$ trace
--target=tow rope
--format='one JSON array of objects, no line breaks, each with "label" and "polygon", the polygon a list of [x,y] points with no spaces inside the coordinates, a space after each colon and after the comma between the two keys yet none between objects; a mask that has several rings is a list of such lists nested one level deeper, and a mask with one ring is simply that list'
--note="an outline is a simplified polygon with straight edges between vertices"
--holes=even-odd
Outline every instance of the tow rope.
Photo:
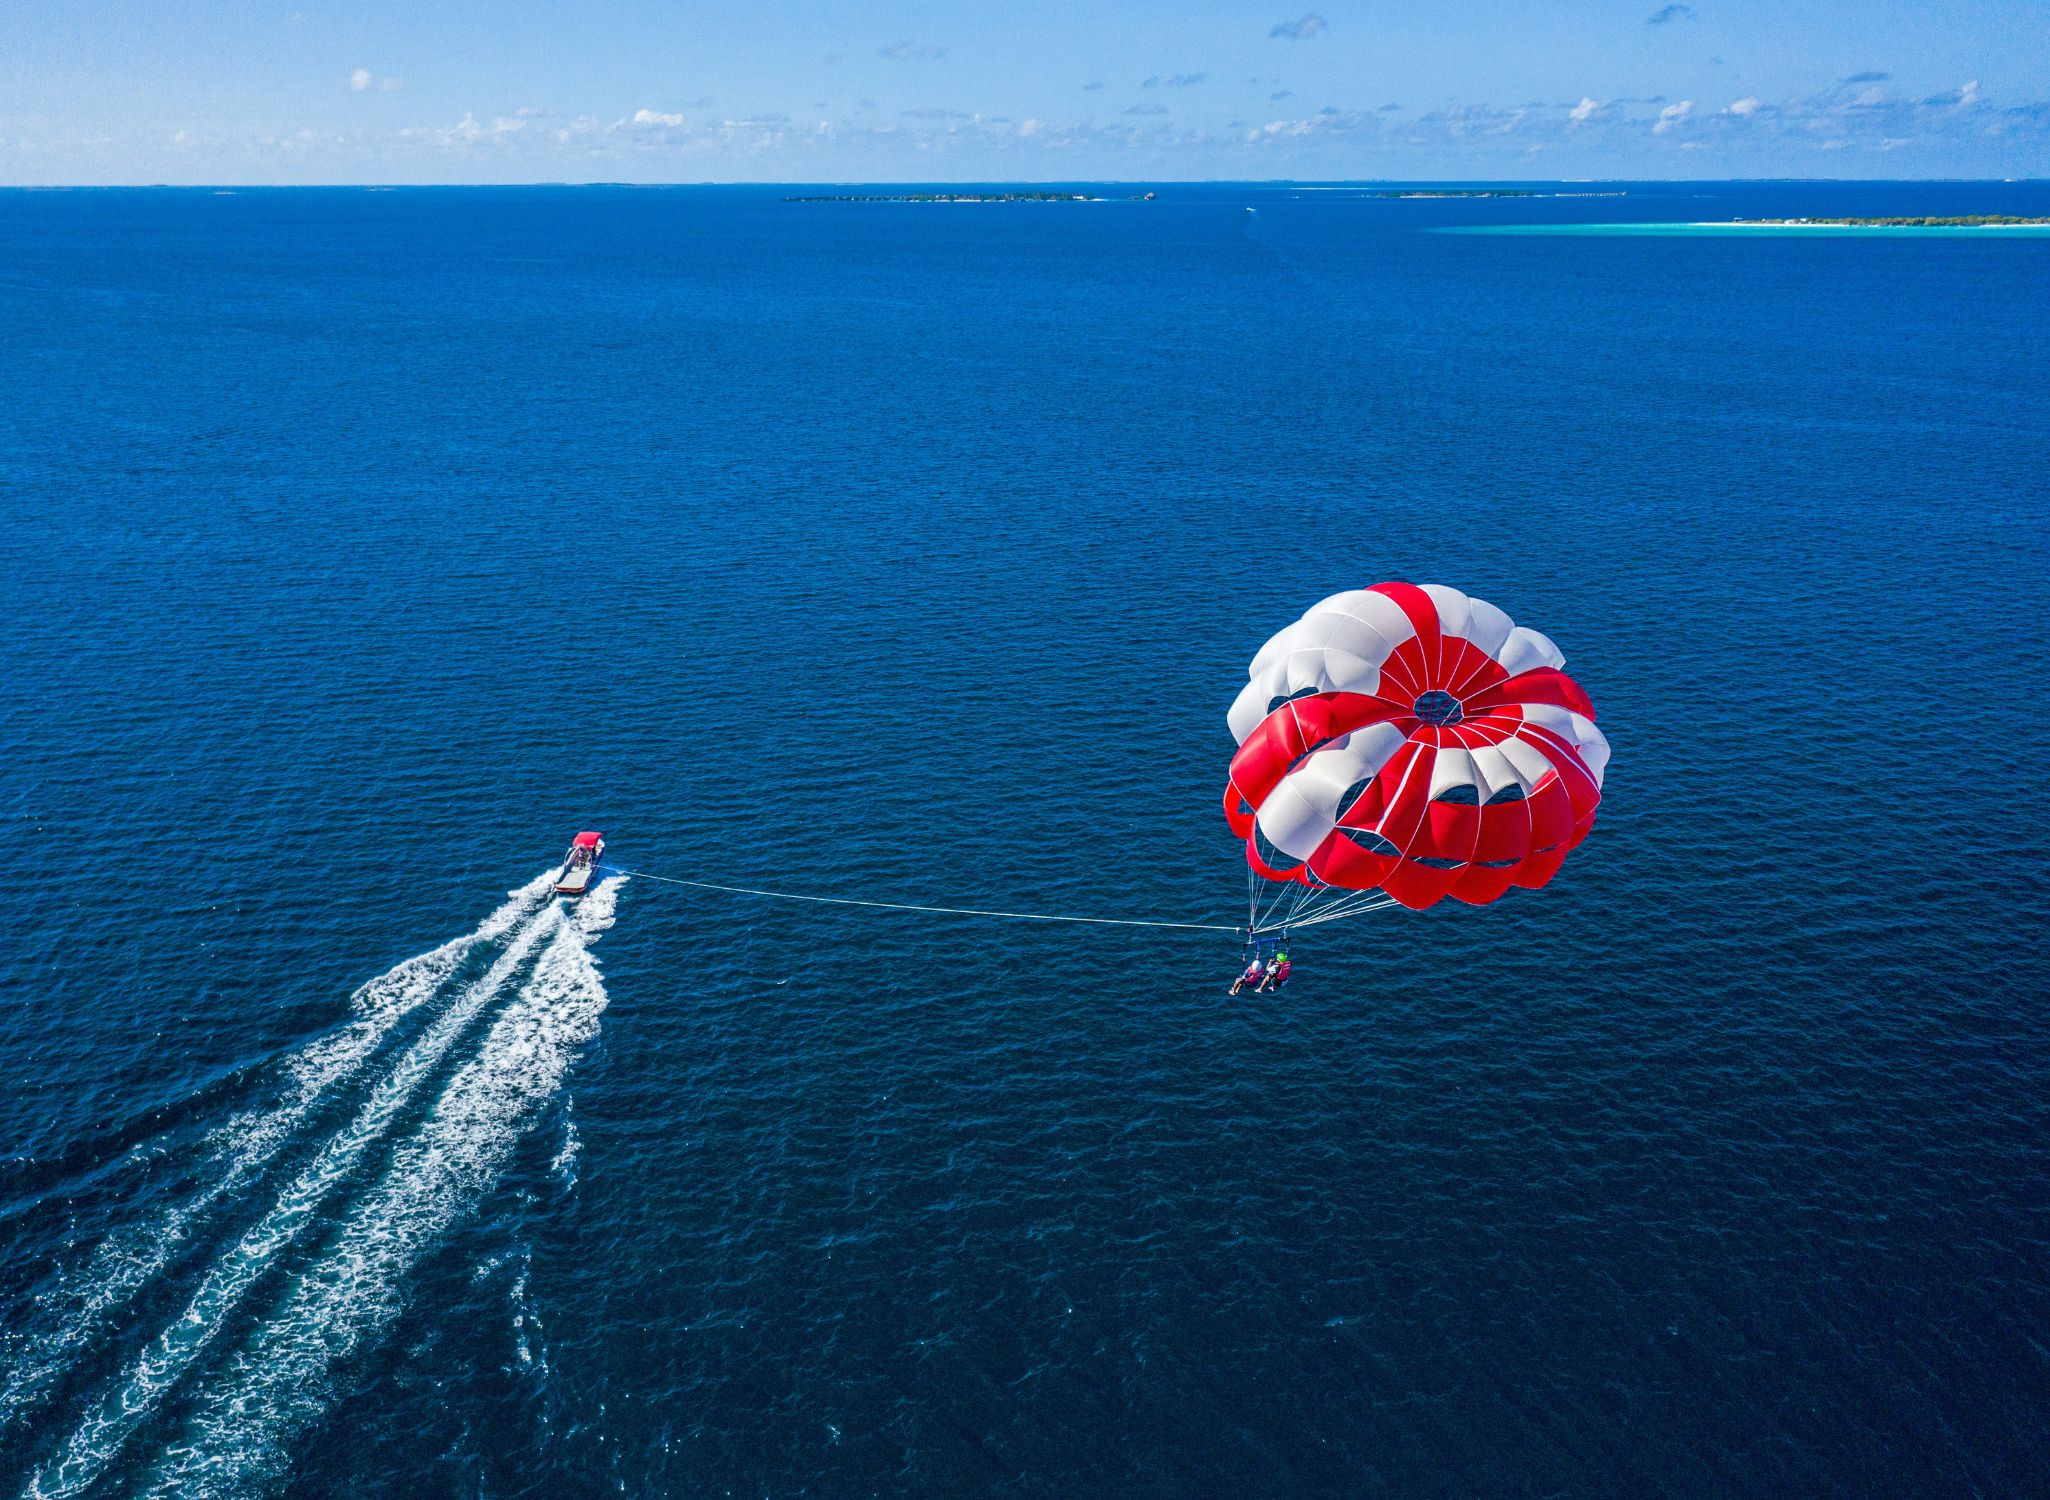
[{"label": "tow rope", "polygon": [[711,891],[817,904],[830,904],[871,909],[1019,920],[1228,932],[1240,935],[1245,929],[1235,925],[1101,917],[895,903],[804,894],[678,878],[604,865],[606,871],[635,878]]}]

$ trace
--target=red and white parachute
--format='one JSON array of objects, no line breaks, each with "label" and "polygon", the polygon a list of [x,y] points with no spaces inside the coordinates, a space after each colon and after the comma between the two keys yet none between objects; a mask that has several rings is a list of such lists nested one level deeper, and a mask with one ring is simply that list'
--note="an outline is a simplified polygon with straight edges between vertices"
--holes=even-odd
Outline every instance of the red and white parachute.
[{"label": "red and white parachute", "polygon": [[1449,895],[1473,904],[1492,902],[1512,886],[1541,888],[1593,826],[1609,750],[1586,692],[1561,670],[1565,658],[1545,635],[1514,623],[1500,608],[1447,587],[1390,582],[1329,597],[1265,644],[1228,716],[1237,748],[1224,805],[1231,827],[1245,842],[1255,930],[1311,923],[1391,904],[1423,909]]}]

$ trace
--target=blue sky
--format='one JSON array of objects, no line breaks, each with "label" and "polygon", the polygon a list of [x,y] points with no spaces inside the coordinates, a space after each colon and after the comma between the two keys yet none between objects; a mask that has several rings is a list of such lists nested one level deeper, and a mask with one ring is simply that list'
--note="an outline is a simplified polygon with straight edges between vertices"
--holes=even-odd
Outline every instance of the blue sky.
[{"label": "blue sky", "polygon": [[1803,0],[1530,0],[1226,3],[1215,0],[948,6],[892,0],[725,6],[655,0],[480,5],[438,0],[0,0],[0,182],[15,184],[625,181],[932,181],[1117,179],[2042,176],[2050,173],[2050,9],[2045,0]]}]

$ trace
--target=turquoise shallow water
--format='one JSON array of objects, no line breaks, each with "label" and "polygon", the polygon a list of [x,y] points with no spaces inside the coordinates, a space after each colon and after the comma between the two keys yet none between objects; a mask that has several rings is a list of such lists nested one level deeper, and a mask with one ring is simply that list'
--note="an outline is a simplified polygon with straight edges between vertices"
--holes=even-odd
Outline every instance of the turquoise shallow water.
[{"label": "turquoise shallow water", "polygon": [[[0,575],[10,628],[0,707],[18,872],[0,1047],[0,1489],[86,1494],[1945,1495],[2029,1493],[2050,1461],[2049,1033],[2033,944],[2050,914],[2033,789],[2050,735],[2033,706],[2049,588],[2050,243],[2016,236],[1448,236],[1431,228],[1838,213],[2050,212],[2041,184],[1619,184],[1623,199],[1385,200],[1272,186],[1164,187],[1150,205],[789,205],[768,188],[0,194]],[[1243,874],[1219,812],[1228,706],[1259,643],[1328,592],[1402,576],[1467,588],[1555,637],[1615,747],[1601,823],[1550,888],[1499,904],[1318,928],[1283,1003],[1226,1003],[1227,935],[1009,925],[764,903],[627,879],[575,922],[523,887],[580,827],[605,828],[624,868],[875,899],[1232,922]]]},{"label": "turquoise shallow water", "polygon": [[1649,223],[1482,225],[1447,226],[1443,232],[1460,233],[1601,236],[1614,235],[1668,237],[1730,236],[1807,238],[1873,236],[1901,238],[1969,236],[1974,237],[2042,237],[2050,233],[2050,226],[2010,225],[1970,226],[1913,226],[1790,224],[1747,224],[1704,222],[1700,223]]}]

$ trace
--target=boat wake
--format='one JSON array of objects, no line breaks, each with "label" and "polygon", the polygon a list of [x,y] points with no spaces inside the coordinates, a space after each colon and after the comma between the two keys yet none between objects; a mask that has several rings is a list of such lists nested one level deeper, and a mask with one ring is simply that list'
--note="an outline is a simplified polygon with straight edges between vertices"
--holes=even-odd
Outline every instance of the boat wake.
[{"label": "boat wake", "polygon": [[552,937],[516,999],[497,1018],[477,1053],[454,1074],[419,1131],[400,1144],[388,1174],[359,1204],[325,1256],[299,1276],[284,1302],[240,1349],[158,1472],[152,1495],[245,1495],[280,1476],[289,1458],[288,1444],[327,1408],[329,1370],[379,1334],[400,1309],[404,1275],[451,1226],[474,1211],[499,1174],[535,1109],[557,1090],[577,1048],[595,1034],[607,997],[587,944],[611,921],[617,878],[587,896]]},{"label": "boat wake", "polygon": [[[610,923],[621,878],[607,879],[572,910],[547,900],[549,876],[521,889],[472,934],[408,961],[357,992],[355,1020],[292,1058],[282,1101],[227,1123],[209,1144],[225,1170],[170,1214],[90,1258],[43,1358],[9,1378],[10,1413],[39,1403],[88,1347],[233,1197],[253,1190],[331,1100],[355,1086],[361,1101],[277,1192],[254,1223],[210,1259],[185,1305],[99,1394],[27,1486],[30,1497],[77,1496],[98,1483],[177,1390],[193,1417],[151,1471],[164,1492],[246,1494],[283,1471],[286,1442],[325,1410],[330,1367],[376,1338],[402,1304],[405,1274],[434,1243],[479,1204],[538,1108],[560,1085],[578,1047],[595,1033],[606,998],[589,946]],[[429,1016],[409,1042],[383,1045],[415,1011]]]},{"label": "boat wake", "polygon": [[399,1024],[442,992],[464,964],[539,911],[552,879],[545,873],[517,890],[473,932],[409,959],[363,985],[351,999],[356,1019],[300,1049],[287,1060],[281,1096],[263,1108],[244,1110],[211,1133],[203,1144],[197,1178],[205,1185],[158,1216],[117,1229],[102,1240],[88,1258],[39,1299],[40,1327],[21,1339],[0,1385],[0,1434],[34,1416],[81,1354],[147,1286],[152,1285],[219,1213],[252,1187],[332,1098],[365,1070]]}]

